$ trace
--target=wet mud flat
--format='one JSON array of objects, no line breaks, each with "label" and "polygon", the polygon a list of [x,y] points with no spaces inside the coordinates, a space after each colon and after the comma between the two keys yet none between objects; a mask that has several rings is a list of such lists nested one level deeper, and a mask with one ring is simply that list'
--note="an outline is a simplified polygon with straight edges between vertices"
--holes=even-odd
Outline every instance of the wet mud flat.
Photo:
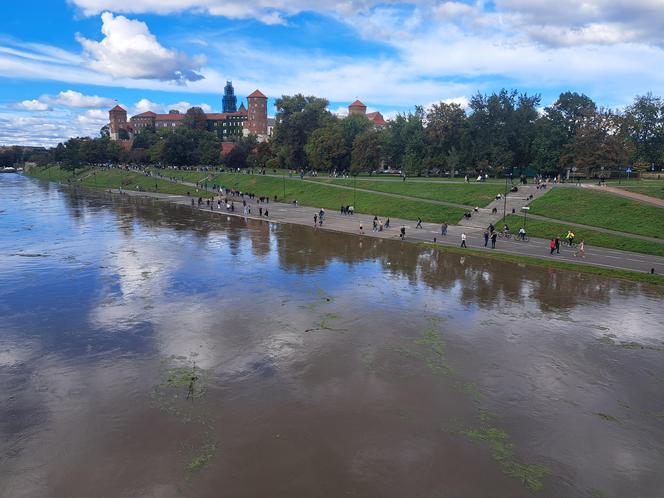
[{"label": "wet mud flat", "polygon": [[0,339],[0,496],[331,496],[385,497],[660,496],[664,485],[664,335],[661,331],[662,292],[657,288],[566,272],[551,272],[472,257],[459,257],[383,240],[373,240],[237,218],[222,219],[161,203],[79,193],[24,179],[1,184]]}]

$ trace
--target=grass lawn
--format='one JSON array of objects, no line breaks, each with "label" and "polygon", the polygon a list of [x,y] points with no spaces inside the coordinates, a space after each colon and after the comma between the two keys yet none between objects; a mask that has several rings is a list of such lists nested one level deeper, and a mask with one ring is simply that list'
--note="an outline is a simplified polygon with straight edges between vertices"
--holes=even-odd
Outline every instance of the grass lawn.
[{"label": "grass lawn", "polygon": [[[504,185],[477,183],[465,184],[461,183],[414,181],[407,180],[406,182],[400,181],[396,182],[392,181],[363,179],[356,182],[358,188],[381,192],[397,194],[429,200],[444,201],[473,207],[477,206],[484,207],[494,200],[496,194],[504,192]],[[318,178],[319,182],[350,186],[354,185],[354,179],[340,179]]]},{"label": "grass lawn", "polygon": [[608,193],[576,188],[556,187],[545,195],[533,201],[530,205],[532,213],[563,221],[567,221],[631,233],[660,238],[664,238],[664,209],[621,197],[617,195]]},{"label": "grass lawn", "polygon": [[[559,236],[563,240],[569,228],[573,228],[572,229],[576,236],[577,241],[584,240],[587,245],[636,252],[653,255],[664,256],[664,244],[626,237],[609,234],[592,230],[578,228],[570,227],[567,225],[532,219],[527,219],[526,224],[526,228],[528,236],[538,237],[546,239],[550,239]],[[523,224],[523,216],[513,215],[507,216],[507,224],[515,234]]]},{"label": "grass lawn", "polygon": [[172,169],[152,168],[148,169],[154,173],[152,174],[160,174],[167,178],[169,177],[194,183],[202,181],[206,179],[210,175],[215,175],[217,172],[192,171]]},{"label": "grass lawn", "polygon": [[338,210],[341,205],[353,205],[357,213],[373,214],[388,217],[395,217],[413,219],[420,217],[425,221],[440,223],[444,222],[455,223],[459,221],[463,215],[464,209],[385,196],[378,193],[357,192],[354,200],[354,190],[334,188],[322,183],[303,182],[298,179],[285,179],[286,195],[284,199],[284,179],[276,177],[241,174],[222,173],[215,177],[212,182],[223,186],[274,198],[275,194],[280,201],[291,202],[296,199],[299,204],[334,210]]},{"label": "grass lawn", "polygon": [[622,189],[629,191],[658,198],[660,199],[664,199],[664,183],[659,185],[627,187]]},{"label": "grass lawn", "polygon": [[[56,181],[60,182],[70,180],[75,176],[73,171],[62,169],[58,166],[43,167],[45,168],[37,167],[32,167],[25,171],[29,175],[44,180]],[[77,176],[86,172],[91,168],[80,168],[76,170]]]},{"label": "grass lawn", "polygon": [[90,188],[105,189],[114,188],[112,189],[122,188],[128,190],[137,190],[137,186],[154,193],[156,185],[158,192],[181,195],[186,195],[189,191],[193,196],[210,197],[212,195],[203,191],[195,192],[195,188],[152,177],[148,177],[139,172],[127,171],[115,169],[92,169],[78,170],[75,176],[71,173],[56,167],[47,168],[32,168],[27,174],[45,180],[69,181],[74,184]]}]

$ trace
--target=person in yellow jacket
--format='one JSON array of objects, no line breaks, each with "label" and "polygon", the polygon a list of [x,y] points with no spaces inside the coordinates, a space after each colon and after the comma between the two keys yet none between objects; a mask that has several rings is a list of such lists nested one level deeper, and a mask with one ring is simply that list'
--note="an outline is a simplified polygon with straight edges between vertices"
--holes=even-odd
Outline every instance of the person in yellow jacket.
[{"label": "person in yellow jacket", "polygon": [[568,230],[568,232],[565,238],[567,240],[568,244],[570,247],[572,246],[574,242],[575,234],[570,230]]}]

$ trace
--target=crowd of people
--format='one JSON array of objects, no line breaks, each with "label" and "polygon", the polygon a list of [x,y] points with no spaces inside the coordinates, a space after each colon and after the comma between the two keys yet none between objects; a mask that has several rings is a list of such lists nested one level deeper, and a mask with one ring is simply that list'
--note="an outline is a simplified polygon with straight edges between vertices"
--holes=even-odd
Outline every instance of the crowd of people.
[{"label": "crowd of people", "polygon": [[[210,210],[214,210],[216,199],[217,210],[225,209],[230,212],[235,212],[235,200],[239,199],[242,203],[242,212],[245,217],[251,215],[251,206],[247,201],[255,201],[258,206],[258,214],[261,218],[270,216],[267,204],[271,203],[269,196],[257,196],[252,192],[244,192],[239,190],[218,185],[212,185],[212,191],[219,194],[219,198],[205,199],[199,196],[197,200],[191,199],[192,208],[196,203],[200,209],[204,201]],[[526,242],[527,238],[525,227],[520,227],[515,237],[512,237],[509,226],[505,224],[500,232],[491,222],[483,232],[484,247],[494,249],[496,248],[498,239],[513,239]],[[572,230],[568,230],[567,234],[562,238],[557,236],[550,239],[549,244],[550,255],[559,254],[564,241],[568,247],[577,249],[572,253],[576,256],[585,257],[585,243],[582,239],[578,244],[575,242],[576,236]],[[382,232],[390,229],[390,217],[384,220],[375,215],[372,221],[372,232]],[[321,209],[313,215],[314,229],[322,227],[326,219],[325,209]],[[355,208],[351,205],[342,205],[339,211],[342,216],[352,216]],[[461,235],[461,248],[468,248],[468,234],[464,231]],[[447,237],[449,224],[446,222],[440,225],[440,236]],[[400,239],[404,241],[406,234],[406,226],[402,225],[399,232]],[[423,220],[418,216],[415,226],[416,230],[423,229]],[[364,234],[364,225],[360,223],[359,228],[360,234]],[[292,200],[292,206],[297,207],[297,200]],[[278,200],[275,195],[274,201]]]}]

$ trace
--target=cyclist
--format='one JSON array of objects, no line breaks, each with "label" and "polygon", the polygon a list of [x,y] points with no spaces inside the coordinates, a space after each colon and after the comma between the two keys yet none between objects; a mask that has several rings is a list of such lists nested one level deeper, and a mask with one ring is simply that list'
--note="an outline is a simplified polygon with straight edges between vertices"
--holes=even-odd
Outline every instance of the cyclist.
[{"label": "cyclist", "polygon": [[570,230],[568,230],[568,232],[565,238],[566,238],[567,241],[569,246],[571,247],[572,246],[574,242],[575,234]]},{"label": "cyclist", "polygon": [[509,238],[510,234],[510,232],[509,228],[507,224],[505,224],[503,228],[503,235],[505,238]]}]

